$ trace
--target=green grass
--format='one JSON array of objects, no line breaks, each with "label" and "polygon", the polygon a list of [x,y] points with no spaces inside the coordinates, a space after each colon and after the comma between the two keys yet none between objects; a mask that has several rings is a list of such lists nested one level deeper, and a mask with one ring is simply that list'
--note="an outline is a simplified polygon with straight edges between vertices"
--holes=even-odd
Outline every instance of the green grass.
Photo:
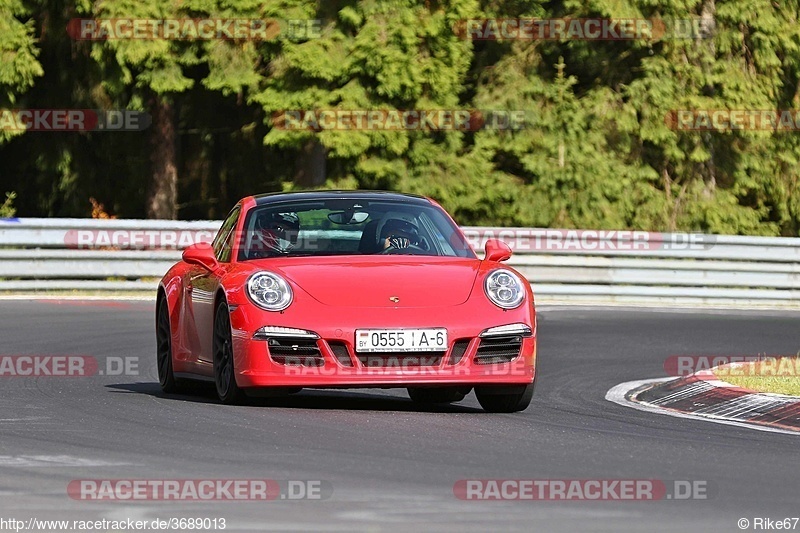
[{"label": "green grass", "polygon": [[718,367],[712,371],[721,380],[743,388],[755,391],[788,395],[800,396],[800,357],[767,358],[763,360]]}]

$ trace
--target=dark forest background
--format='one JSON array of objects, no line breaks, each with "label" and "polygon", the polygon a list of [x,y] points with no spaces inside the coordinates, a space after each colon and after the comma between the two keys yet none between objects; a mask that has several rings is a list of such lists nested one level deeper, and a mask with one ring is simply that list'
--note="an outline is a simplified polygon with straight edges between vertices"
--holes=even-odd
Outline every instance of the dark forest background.
[{"label": "dark forest background", "polygon": [[[400,190],[434,196],[463,224],[693,231],[797,236],[800,225],[800,131],[676,131],[664,118],[677,109],[800,109],[800,7],[796,1],[729,0],[450,1],[154,0],[0,0],[0,109],[130,109],[148,112],[154,123],[143,132],[48,133],[0,131],[0,193],[15,193],[0,213],[24,216],[91,217],[93,199],[113,216],[131,218],[220,219],[239,197],[254,193],[320,187]],[[268,41],[75,41],[66,32],[71,18],[260,18],[321,20],[321,34],[308,39],[282,35]],[[477,109],[524,110],[530,122],[520,131],[284,131],[273,126],[271,114],[284,109]],[[695,34],[619,41],[546,40],[470,41],[454,30],[462,20],[495,17],[637,18],[692,21]]]}]

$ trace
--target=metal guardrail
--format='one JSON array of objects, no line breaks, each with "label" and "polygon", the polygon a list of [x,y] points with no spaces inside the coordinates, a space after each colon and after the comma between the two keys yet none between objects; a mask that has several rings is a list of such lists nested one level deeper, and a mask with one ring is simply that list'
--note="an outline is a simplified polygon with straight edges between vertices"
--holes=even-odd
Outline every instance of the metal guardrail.
[{"label": "metal guardrail", "polygon": [[[480,249],[487,238],[502,238],[516,251],[509,262],[530,280],[539,302],[590,302],[760,305],[800,307],[800,238],[726,236],[515,228],[488,228],[464,227],[464,231],[473,246]],[[219,226],[219,221],[189,222],[138,220],[46,219],[0,219],[0,291],[39,292],[72,290],[83,291],[154,291],[157,281],[180,256],[180,250],[192,242],[211,239]]]}]

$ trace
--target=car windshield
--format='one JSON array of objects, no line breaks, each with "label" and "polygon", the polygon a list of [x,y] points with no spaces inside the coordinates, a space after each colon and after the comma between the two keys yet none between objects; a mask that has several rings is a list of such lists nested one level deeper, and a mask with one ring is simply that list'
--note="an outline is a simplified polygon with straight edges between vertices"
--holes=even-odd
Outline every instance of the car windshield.
[{"label": "car windshield", "polygon": [[273,257],[351,255],[415,255],[474,258],[474,253],[458,229],[441,209],[433,205],[422,205],[396,201],[378,201],[333,199],[327,201],[285,202],[254,207],[248,213],[244,224],[238,261]]}]

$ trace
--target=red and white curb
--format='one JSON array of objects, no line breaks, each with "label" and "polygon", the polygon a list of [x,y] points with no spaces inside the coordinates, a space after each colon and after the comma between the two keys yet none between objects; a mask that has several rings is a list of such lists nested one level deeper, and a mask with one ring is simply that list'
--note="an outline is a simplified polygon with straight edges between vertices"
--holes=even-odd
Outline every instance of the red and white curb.
[{"label": "red and white curb", "polygon": [[800,435],[800,397],[749,391],[718,379],[710,369],[684,377],[633,381],[620,384],[609,390],[605,397],[608,401],[643,411],[683,418],[696,419],[770,432]]}]

